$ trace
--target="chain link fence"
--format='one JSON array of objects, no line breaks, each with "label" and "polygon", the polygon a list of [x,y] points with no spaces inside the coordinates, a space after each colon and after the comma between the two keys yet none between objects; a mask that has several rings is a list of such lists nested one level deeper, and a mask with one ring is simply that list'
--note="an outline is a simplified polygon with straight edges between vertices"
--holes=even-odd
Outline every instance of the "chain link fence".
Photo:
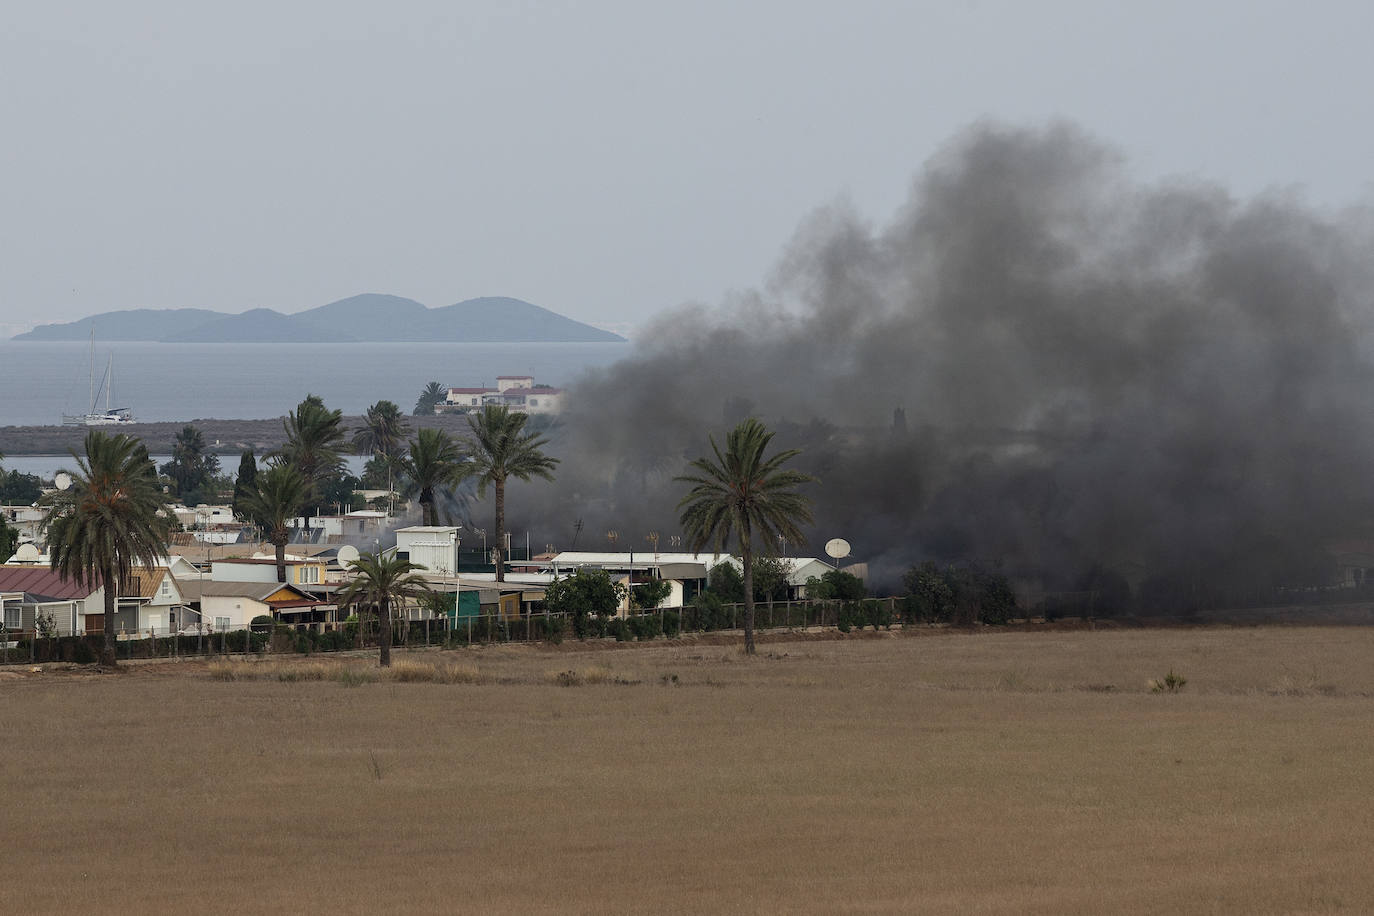
[{"label": "chain link fence", "polygon": [[[692,606],[663,608],[621,616],[573,618],[561,613],[536,612],[519,615],[485,614],[412,620],[398,617],[392,625],[392,644],[397,647],[454,647],[478,644],[547,641],[560,642],[565,638],[635,640],[675,637],[685,632],[731,632],[743,629],[745,608],[739,603],[705,608]],[[148,628],[136,631],[120,630],[115,641],[118,660],[257,654],[312,654],[376,648],[379,641],[378,619],[373,615],[352,621],[228,630]],[[830,600],[761,602],[755,608],[756,631],[889,626],[899,621],[902,598],[878,598],[859,602]],[[31,630],[0,629],[0,664],[34,664],[50,662],[94,663],[104,649],[105,633],[99,632],[65,636],[48,635]]]}]

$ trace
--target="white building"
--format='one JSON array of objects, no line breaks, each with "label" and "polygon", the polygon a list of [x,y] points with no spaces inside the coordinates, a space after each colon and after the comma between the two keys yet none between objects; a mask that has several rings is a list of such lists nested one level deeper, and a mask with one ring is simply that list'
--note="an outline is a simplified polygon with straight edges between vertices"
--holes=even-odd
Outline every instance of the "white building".
[{"label": "white building", "polygon": [[552,414],[562,410],[564,390],[536,383],[532,375],[504,375],[497,377],[495,387],[448,388],[444,406],[448,409],[465,412],[475,410],[489,404],[506,406],[513,412],[535,414]]},{"label": "white building", "polygon": [[458,544],[458,528],[450,526],[412,526],[397,530],[395,551],[423,570],[443,575],[452,575],[457,568]]}]

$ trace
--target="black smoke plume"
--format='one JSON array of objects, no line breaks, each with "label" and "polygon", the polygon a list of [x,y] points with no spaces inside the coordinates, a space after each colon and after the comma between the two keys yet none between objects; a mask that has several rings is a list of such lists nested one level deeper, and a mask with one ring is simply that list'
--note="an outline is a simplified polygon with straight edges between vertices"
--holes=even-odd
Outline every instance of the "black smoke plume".
[{"label": "black smoke plume", "polygon": [[958,137],[918,175],[909,200],[888,226],[873,226],[842,204],[819,211],[800,228],[766,292],[737,295],[720,309],[686,308],[641,333],[634,357],[577,383],[552,447],[563,459],[556,484],[511,485],[513,529],[534,526],[534,542],[569,548],[577,519],[584,523],[579,548],[606,549],[605,531],[618,530],[617,549],[649,549],[644,536],[656,530],[664,547],[678,531],[674,475],[744,415],[757,415],[778,431],[778,446],[804,448],[799,465],[819,476],[813,542],[787,551],[815,555],[828,537],[847,537],[880,584],[895,585],[902,570],[918,560],[973,561],[1064,590],[1094,567],[1115,570],[1138,587],[1164,582],[1196,592],[1317,582],[1330,575],[1324,544],[1364,533],[1374,507],[1370,335],[1373,276],[1368,213],[1322,213],[1281,192],[1241,201],[1218,187],[1190,181],[1145,185],[1130,180],[1119,154],[1069,125],[1030,129],[981,124]]}]

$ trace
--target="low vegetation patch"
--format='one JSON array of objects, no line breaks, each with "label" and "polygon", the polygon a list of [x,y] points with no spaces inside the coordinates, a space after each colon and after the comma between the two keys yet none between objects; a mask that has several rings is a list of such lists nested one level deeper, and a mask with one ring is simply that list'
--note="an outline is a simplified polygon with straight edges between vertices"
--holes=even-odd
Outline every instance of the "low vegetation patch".
[{"label": "low vegetation patch", "polygon": [[210,663],[207,671],[211,679],[223,681],[336,682],[349,687],[381,681],[404,683],[474,684],[487,683],[492,680],[470,665],[402,660],[387,668],[368,669],[333,661],[262,663],[223,660]]},{"label": "low vegetation patch", "polygon": [[641,682],[615,674],[610,668],[598,665],[593,665],[580,670],[573,669],[551,672],[547,674],[548,681],[559,686],[575,687],[604,684],[623,685],[634,685]]},{"label": "low vegetation patch", "polygon": [[1161,678],[1148,680],[1147,685],[1152,693],[1178,693],[1187,683],[1187,678],[1175,673],[1171,667],[1167,674]]}]

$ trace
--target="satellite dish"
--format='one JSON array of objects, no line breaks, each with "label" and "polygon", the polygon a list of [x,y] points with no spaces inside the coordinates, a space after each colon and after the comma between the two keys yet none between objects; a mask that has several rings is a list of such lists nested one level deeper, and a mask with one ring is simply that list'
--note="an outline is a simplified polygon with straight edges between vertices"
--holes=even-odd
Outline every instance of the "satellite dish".
[{"label": "satellite dish", "polygon": [[850,544],[845,540],[841,538],[835,538],[828,541],[825,546],[825,552],[833,559],[838,560],[849,556],[851,549]]},{"label": "satellite dish", "polygon": [[21,562],[37,562],[40,558],[40,553],[33,543],[26,543],[20,545],[15,555],[15,559]]},{"label": "satellite dish", "polygon": [[58,472],[54,479],[54,483],[57,489],[61,491],[65,491],[69,489],[72,484],[72,479],[70,475],[65,472]]},{"label": "satellite dish", "polygon": [[359,558],[359,552],[357,548],[351,545],[342,545],[337,552],[337,558],[340,565],[346,566],[350,566],[357,562]]}]

